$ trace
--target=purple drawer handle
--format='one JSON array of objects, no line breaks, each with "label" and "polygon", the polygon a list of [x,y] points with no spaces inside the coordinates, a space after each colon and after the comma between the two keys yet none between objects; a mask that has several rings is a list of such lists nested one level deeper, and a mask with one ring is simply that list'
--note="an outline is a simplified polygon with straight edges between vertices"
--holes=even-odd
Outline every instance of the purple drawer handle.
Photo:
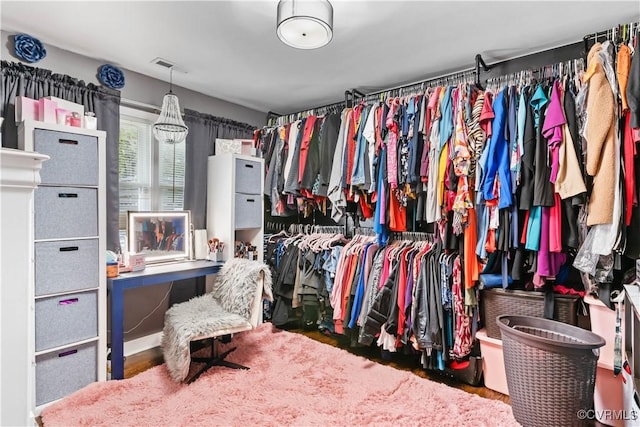
[{"label": "purple drawer handle", "polygon": [[72,298],[70,299],[62,300],[57,304],[62,305],[67,305],[77,303],[79,299],[77,298]]},{"label": "purple drawer handle", "polygon": [[74,354],[75,354],[79,351],[76,349],[72,349],[74,350],[69,350],[58,354],[58,357],[63,357],[68,356]]},{"label": "purple drawer handle", "polygon": [[72,246],[68,247],[63,247],[59,248],[60,253],[61,252],[65,252],[78,251],[79,249],[79,247],[77,246]]},{"label": "purple drawer handle", "polygon": [[78,198],[78,194],[76,193],[59,193],[58,196],[60,198]]},{"label": "purple drawer handle", "polygon": [[254,165],[250,164],[245,164],[245,167],[248,168],[254,168]]}]

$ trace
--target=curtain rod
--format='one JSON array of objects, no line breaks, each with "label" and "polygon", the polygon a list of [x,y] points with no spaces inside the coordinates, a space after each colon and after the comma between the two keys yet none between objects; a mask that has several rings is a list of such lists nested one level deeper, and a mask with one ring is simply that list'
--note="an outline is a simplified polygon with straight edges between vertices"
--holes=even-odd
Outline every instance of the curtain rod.
[{"label": "curtain rod", "polygon": [[126,98],[121,98],[121,105],[146,111],[152,113],[158,113],[162,110],[160,107],[134,100]]},{"label": "curtain rod", "polygon": [[[416,86],[433,82],[439,80],[445,80],[449,78],[454,78],[458,76],[463,76],[468,73],[475,73],[475,68],[469,68],[436,76],[430,77],[410,83],[406,84],[399,85],[394,87],[365,94],[359,98],[368,98],[373,96],[377,96],[385,93],[399,90],[412,88]],[[352,91],[356,91],[356,89],[352,89]]]}]

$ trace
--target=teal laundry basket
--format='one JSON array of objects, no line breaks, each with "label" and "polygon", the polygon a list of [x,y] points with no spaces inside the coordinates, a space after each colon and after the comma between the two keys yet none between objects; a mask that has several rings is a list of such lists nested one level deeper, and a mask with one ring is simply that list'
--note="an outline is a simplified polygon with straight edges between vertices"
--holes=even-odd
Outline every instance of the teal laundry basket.
[{"label": "teal laundry basket", "polygon": [[576,426],[590,425],[593,421],[585,419],[593,408],[593,398],[599,349],[605,344],[605,340],[597,334],[577,327],[556,321],[535,317],[502,315],[496,319],[502,338],[504,364],[511,405],[515,419],[525,427]]}]

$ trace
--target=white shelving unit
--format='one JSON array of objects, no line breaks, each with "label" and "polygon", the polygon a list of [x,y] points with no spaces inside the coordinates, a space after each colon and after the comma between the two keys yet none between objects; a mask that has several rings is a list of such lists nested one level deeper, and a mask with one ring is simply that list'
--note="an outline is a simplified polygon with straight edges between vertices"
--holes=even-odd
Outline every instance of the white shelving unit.
[{"label": "white shelving unit", "polygon": [[29,398],[33,388],[29,386],[32,352],[29,344],[30,330],[28,309],[30,298],[27,284],[32,282],[31,261],[33,257],[33,228],[30,222],[34,190],[40,182],[39,170],[48,157],[37,153],[30,153],[13,149],[0,148],[0,335],[2,342],[0,346],[0,426],[21,426],[34,424]]},{"label": "white shelving unit", "polygon": [[28,306],[15,306],[15,317],[25,319],[28,326],[28,354],[31,367],[28,373],[28,400],[33,416],[37,416],[45,406],[93,382],[106,380],[106,203],[105,132],[28,120],[19,126],[19,148],[28,152],[34,151],[51,157],[40,170],[41,184],[35,191],[32,212],[32,256],[30,260],[30,279],[28,283]]},{"label": "white shelving unit", "polygon": [[224,242],[223,261],[234,257],[235,241],[249,242],[257,248],[257,260],[263,261],[263,224],[264,220],[263,197],[264,175],[263,177],[264,159],[238,154],[222,154],[208,157],[207,203],[207,235],[209,239],[215,237]]},{"label": "white shelving unit", "polygon": [[637,282],[631,285],[625,285],[625,317],[624,321],[625,345],[626,357],[629,362],[633,378],[636,391],[640,392],[640,286]]}]

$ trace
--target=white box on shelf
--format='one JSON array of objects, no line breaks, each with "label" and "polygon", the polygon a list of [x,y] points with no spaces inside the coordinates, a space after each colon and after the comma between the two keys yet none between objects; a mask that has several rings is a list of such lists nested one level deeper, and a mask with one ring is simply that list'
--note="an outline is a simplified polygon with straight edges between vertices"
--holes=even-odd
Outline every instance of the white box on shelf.
[{"label": "white box on shelf", "polygon": [[215,141],[215,155],[228,154],[241,154],[242,150],[242,142],[239,140],[223,139],[217,138]]},{"label": "white box on shelf", "polygon": [[241,154],[245,155],[254,156],[255,156],[256,152],[256,151],[253,145],[254,143],[255,142],[251,139],[234,139],[234,141],[239,141],[241,145]]},{"label": "white box on shelf", "polygon": [[73,112],[77,112],[81,117],[85,117],[84,116],[85,109],[83,105],[79,104],[59,98],[57,97],[49,96],[45,98],[55,102],[58,108],[64,109]]},{"label": "white box on shelf", "polygon": [[15,122],[17,123],[21,122],[26,119],[39,120],[39,106],[38,101],[27,97],[21,96],[17,96],[15,102]]}]

